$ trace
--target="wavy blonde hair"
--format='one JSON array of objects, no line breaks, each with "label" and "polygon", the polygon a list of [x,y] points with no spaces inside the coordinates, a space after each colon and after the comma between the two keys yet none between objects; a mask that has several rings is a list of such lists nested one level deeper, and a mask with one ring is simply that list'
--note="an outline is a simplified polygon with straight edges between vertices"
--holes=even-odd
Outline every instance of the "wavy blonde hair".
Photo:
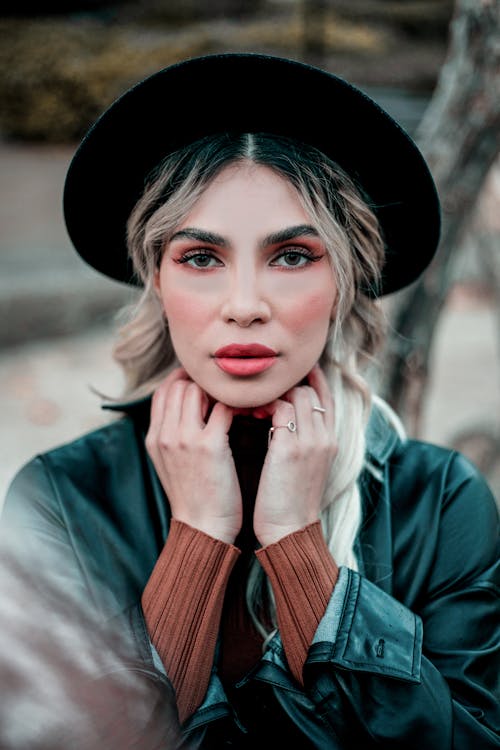
[{"label": "wavy blonde hair", "polygon": [[[292,184],[331,256],[338,292],[337,309],[320,362],[328,380],[335,403],[338,452],[332,466],[323,499],[322,525],[327,543],[338,564],[357,568],[354,546],[361,519],[361,504],[358,479],[365,463],[365,428],[371,405],[371,392],[360,371],[371,360],[383,337],[383,315],[374,297],[384,258],[384,246],[377,218],[349,176],[317,149],[287,138],[260,134],[224,134],[207,137],[167,157],[149,177],[145,191],[132,212],[128,224],[128,247],[136,272],[145,286],[139,301],[129,313],[129,321],[122,327],[114,354],[126,375],[126,396],[137,399],[152,392],[177,362],[158,297],[153,286],[154,271],[159,265],[165,244],[211,182],[228,165],[245,161],[267,166]],[[271,619],[275,624],[275,609],[272,593],[260,566],[255,562],[248,573],[247,602],[251,616],[264,637],[270,635],[258,616],[264,600],[269,602]]]}]

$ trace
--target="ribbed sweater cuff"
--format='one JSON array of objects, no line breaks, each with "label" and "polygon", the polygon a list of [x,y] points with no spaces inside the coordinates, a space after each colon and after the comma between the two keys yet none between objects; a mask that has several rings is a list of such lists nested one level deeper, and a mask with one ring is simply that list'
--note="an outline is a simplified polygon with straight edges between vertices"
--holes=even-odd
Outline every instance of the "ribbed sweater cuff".
[{"label": "ribbed sweater cuff", "polygon": [[338,568],[329,551],[323,535],[320,522],[316,521],[300,530],[289,535],[257,551],[256,556],[270,580],[276,601],[278,626],[289,666],[295,678],[303,685],[302,672],[308,650],[318,625],[324,614],[338,577]]},{"label": "ribbed sweater cuff", "polygon": [[230,573],[240,552],[236,547],[214,538],[173,518],[167,540],[143,593],[142,606],[149,634],[176,691],[179,714],[182,721],[194,711],[203,700],[208,686],[220,621],[225,590]]}]

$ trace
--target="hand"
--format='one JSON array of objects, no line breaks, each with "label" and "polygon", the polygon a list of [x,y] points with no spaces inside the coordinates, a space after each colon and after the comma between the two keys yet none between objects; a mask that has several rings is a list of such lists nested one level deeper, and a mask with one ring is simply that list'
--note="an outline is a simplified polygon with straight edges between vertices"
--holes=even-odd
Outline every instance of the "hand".
[{"label": "hand", "polygon": [[[272,426],[285,425],[291,419],[297,426],[297,432],[292,432],[283,427],[274,431],[263,467],[256,499],[254,515],[254,532],[259,542],[265,546],[317,520],[320,516],[322,499],[332,462],[337,452],[337,447],[334,435],[334,403],[325,376],[317,365],[308,376],[309,385],[294,387],[282,398],[262,408],[272,415]],[[320,405],[326,409],[325,414],[315,411],[312,407]]]},{"label": "hand", "polygon": [[233,417],[232,409],[219,402],[215,403],[208,419],[209,400],[200,387],[191,380],[181,367],[173,370],[155,392],[152,399],[150,427],[146,437],[146,446],[168,498],[173,517],[216,538],[232,543],[241,529],[242,519],[242,499],[233,458],[229,444],[228,433]]}]

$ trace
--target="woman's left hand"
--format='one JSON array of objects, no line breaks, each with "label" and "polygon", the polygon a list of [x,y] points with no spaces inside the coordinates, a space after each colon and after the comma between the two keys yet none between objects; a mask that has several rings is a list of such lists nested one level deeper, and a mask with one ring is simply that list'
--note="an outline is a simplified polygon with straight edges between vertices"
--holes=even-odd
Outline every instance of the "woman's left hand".
[{"label": "woman's left hand", "polygon": [[[294,387],[283,397],[257,410],[272,416],[272,426],[280,428],[274,430],[262,471],[254,511],[254,532],[262,547],[270,544],[320,518],[322,498],[331,466],[337,452],[337,446],[334,434],[334,403],[324,374],[317,364],[308,375],[309,385]],[[298,427],[294,433],[285,426],[290,420]],[[314,406],[324,407],[325,413],[313,409]]]}]

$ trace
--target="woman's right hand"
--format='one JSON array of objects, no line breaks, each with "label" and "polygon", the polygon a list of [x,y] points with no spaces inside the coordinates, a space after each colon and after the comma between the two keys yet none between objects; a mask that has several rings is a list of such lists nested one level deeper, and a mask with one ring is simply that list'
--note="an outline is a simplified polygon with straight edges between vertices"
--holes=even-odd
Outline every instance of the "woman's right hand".
[{"label": "woman's right hand", "polygon": [[233,415],[231,408],[219,402],[215,403],[208,418],[209,400],[203,390],[193,382],[182,368],[175,368],[153,394],[150,425],[146,438],[146,447],[168,498],[173,517],[218,539],[232,544],[242,527],[242,504],[241,493],[228,437]]}]

